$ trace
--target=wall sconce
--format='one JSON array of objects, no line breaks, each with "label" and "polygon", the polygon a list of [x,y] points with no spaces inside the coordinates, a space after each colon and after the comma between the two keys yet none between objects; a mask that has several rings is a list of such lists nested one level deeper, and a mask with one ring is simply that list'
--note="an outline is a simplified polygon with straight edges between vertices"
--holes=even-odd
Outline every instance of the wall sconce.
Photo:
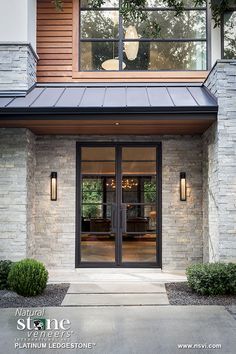
[{"label": "wall sconce", "polygon": [[185,172],[181,172],[180,175],[180,201],[185,201],[187,200],[186,181],[186,174]]},{"label": "wall sconce", "polygon": [[56,201],[57,199],[57,172],[51,172],[51,201]]}]

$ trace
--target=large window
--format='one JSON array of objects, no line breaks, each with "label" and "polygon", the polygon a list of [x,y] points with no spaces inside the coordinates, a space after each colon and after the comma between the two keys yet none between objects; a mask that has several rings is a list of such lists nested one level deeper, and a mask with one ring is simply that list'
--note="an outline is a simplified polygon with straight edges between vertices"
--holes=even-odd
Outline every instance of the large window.
[{"label": "large window", "polygon": [[[80,34],[79,71],[147,71],[170,70],[206,70],[207,68],[206,7],[196,8],[194,5],[194,1],[186,0],[186,6],[182,15],[177,17],[173,8],[166,7],[162,0],[147,0],[145,10],[148,18],[144,21],[138,20],[134,21],[124,21],[119,10],[122,0],[107,0],[101,8],[92,8],[90,0],[80,0]],[[153,27],[156,23],[160,27],[160,31],[155,30]]]},{"label": "large window", "polygon": [[223,58],[228,59],[235,59],[236,57],[236,10],[234,11],[227,12],[224,14],[223,31]]}]

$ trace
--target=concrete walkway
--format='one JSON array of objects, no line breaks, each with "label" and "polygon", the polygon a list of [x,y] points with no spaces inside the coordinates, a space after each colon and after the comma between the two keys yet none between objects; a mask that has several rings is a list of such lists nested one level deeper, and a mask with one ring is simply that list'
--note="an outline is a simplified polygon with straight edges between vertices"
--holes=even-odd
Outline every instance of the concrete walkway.
[{"label": "concrete walkway", "polygon": [[[236,342],[235,332],[236,328],[236,322],[232,315],[223,307],[217,306],[142,306],[133,307],[73,307],[45,308],[44,319],[68,320],[66,334],[70,332],[70,336],[65,338],[63,330],[59,330],[59,334],[55,338],[54,334],[47,338],[47,334],[51,331],[33,331],[39,337],[40,333],[47,332],[44,341],[29,335],[27,330],[17,330],[17,321],[20,316],[16,316],[16,309],[0,309],[0,335],[1,347],[0,352],[6,354],[48,354],[52,353],[63,354],[69,353],[112,354],[169,354],[188,353],[192,354],[209,353],[235,354]],[[92,349],[60,349],[59,346],[77,344],[84,345],[90,345]],[[44,343],[45,348],[37,349],[19,349],[25,344],[41,344]],[[180,349],[180,345],[193,345],[196,349]],[[220,349],[204,349],[210,346],[220,346]],[[203,346],[202,350],[197,347]],[[18,345],[18,349],[14,348]]]},{"label": "concrete walkway", "polygon": [[160,269],[156,268],[76,268],[78,269],[68,271],[62,270],[49,270],[49,282],[54,283],[84,283],[111,282],[140,282],[155,282],[160,283],[171,282],[186,281],[186,277],[184,272],[173,272],[175,273],[168,272],[164,272]]},{"label": "concrete walkway", "polygon": [[67,294],[64,299],[62,306],[135,306],[168,305],[169,303],[165,287],[165,282],[169,282],[186,281],[186,277],[184,273],[168,273],[156,268],[80,268],[73,271],[49,271],[49,282],[68,282],[71,284]]},{"label": "concrete walkway", "polygon": [[61,306],[133,306],[137,305],[141,306],[148,305],[165,305],[169,304],[164,283],[154,282],[154,283],[134,281],[136,282],[115,282],[83,283],[71,284]]}]

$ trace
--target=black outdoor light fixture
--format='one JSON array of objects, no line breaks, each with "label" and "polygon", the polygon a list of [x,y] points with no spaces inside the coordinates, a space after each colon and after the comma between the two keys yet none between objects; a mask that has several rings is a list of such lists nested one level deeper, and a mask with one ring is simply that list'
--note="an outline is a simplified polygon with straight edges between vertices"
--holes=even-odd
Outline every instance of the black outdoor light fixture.
[{"label": "black outdoor light fixture", "polygon": [[51,172],[51,201],[56,201],[57,199],[57,172]]},{"label": "black outdoor light fixture", "polygon": [[180,201],[185,201],[187,200],[186,185],[186,173],[184,172],[180,172]]}]

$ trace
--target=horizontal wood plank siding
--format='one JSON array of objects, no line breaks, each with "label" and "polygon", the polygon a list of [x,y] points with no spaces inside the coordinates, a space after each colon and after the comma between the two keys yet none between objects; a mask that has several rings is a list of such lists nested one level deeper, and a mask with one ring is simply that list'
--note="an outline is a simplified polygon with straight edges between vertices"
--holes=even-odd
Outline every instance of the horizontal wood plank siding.
[{"label": "horizontal wood plank siding", "polygon": [[39,55],[39,59],[37,69],[37,77],[39,82],[47,82],[70,81],[72,80],[72,21],[73,7],[72,0],[63,0],[63,12],[56,11],[54,6],[50,0],[37,0],[37,54]]},{"label": "horizontal wood plank siding", "polygon": [[119,73],[100,72],[96,73],[79,73],[77,65],[78,61],[78,29],[79,25],[78,10],[78,0],[63,0],[63,12],[56,11],[54,6],[51,0],[37,0],[37,53],[39,57],[37,69],[37,78],[38,82],[105,82],[197,82],[203,82],[207,75],[207,72],[152,72],[147,72],[133,73],[129,72]]}]

